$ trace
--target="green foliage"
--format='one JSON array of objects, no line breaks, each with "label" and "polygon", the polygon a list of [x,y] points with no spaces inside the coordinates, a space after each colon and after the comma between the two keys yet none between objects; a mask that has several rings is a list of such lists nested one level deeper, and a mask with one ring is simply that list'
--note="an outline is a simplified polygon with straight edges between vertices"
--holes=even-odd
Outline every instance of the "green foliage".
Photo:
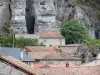
[{"label": "green foliage", "polygon": [[6,47],[15,47],[22,48],[26,46],[36,46],[43,45],[39,43],[37,39],[25,38],[23,37],[15,38],[15,34],[13,30],[11,29],[9,24],[8,23],[4,23],[6,24],[3,26],[3,33],[4,31],[3,36],[1,33],[0,36],[0,42],[1,46]]},{"label": "green foliage", "polygon": [[66,42],[67,44],[80,43],[86,39],[87,37],[87,29],[84,24],[80,23],[80,21],[78,20],[73,19],[68,21],[67,21],[62,24],[61,27],[61,32],[64,37],[65,35]]},{"label": "green foliage", "polygon": [[4,27],[3,25],[3,32],[7,34],[9,34],[13,33],[13,30],[11,29],[9,24],[8,23],[5,23]]},{"label": "green foliage", "polygon": [[[100,21],[100,0],[75,0],[77,4],[84,5],[88,7],[89,9],[89,7],[93,9],[92,12],[93,10],[96,15],[98,20],[99,19]],[[92,14],[90,13],[88,12],[88,14]],[[88,11],[89,11],[89,10],[88,9]],[[86,12],[87,12],[87,11],[86,10]]]},{"label": "green foliage", "polygon": [[8,47],[12,47],[12,45],[13,39],[12,41],[13,37],[9,35],[6,36],[6,35],[1,36],[3,35],[0,35],[0,44],[2,44],[2,46]]},{"label": "green foliage", "polygon": [[100,47],[100,40],[96,39],[87,39],[85,42],[89,48],[91,53],[93,53],[97,50],[95,49],[99,49]]},{"label": "green foliage", "polygon": [[1,35],[0,38],[0,44],[4,47],[13,47],[14,44],[14,47],[22,48],[26,46],[37,46],[42,44],[39,44],[37,39],[33,39],[25,38],[22,37],[16,38],[12,35]]},{"label": "green foliage", "polygon": [[20,47],[21,49],[21,47],[30,46],[37,46],[42,44],[39,44],[37,39],[33,39],[29,38],[31,39],[27,38],[19,37],[20,38],[16,38],[15,41],[15,45],[16,47]]}]

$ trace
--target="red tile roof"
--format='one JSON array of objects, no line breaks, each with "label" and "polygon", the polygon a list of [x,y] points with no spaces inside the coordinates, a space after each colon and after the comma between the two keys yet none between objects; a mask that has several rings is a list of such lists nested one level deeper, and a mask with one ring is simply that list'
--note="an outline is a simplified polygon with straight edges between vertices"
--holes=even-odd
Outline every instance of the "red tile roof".
[{"label": "red tile roof", "polygon": [[34,58],[32,59],[42,59],[46,56],[52,53],[50,52],[28,52],[28,55],[32,57]]},{"label": "red tile roof", "polygon": [[[34,68],[42,68],[46,66],[53,68],[66,68],[66,64],[46,64],[48,65],[44,64],[34,64]],[[73,64],[69,64],[69,67],[77,67],[77,66]]]},{"label": "red tile roof", "polygon": [[95,66],[93,67],[79,67],[69,68],[71,67],[63,68],[39,68],[35,70],[35,74],[38,75],[100,75],[100,66]]},{"label": "red tile roof", "polygon": [[57,60],[61,59],[62,60],[81,60],[81,58],[77,57],[70,56],[64,53],[65,54],[61,53],[51,53],[47,55],[42,59],[49,59],[53,60],[51,59]]},{"label": "red tile roof", "polygon": [[41,32],[36,34],[40,35],[40,38],[56,38],[63,39],[64,38],[60,33],[54,32]]},{"label": "red tile roof", "polygon": [[28,73],[32,75],[34,75],[33,69],[34,71],[34,69],[30,67],[26,64],[16,59],[11,56],[7,56],[1,55],[0,58],[1,59],[13,65],[14,66],[15,66]]},{"label": "red tile roof", "polygon": [[34,58],[34,59],[38,59],[49,60],[76,60],[81,61],[81,58],[77,57],[73,57],[66,54],[61,53],[57,52],[59,53],[55,52],[28,52],[28,55]]},{"label": "red tile roof", "polygon": [[56,52],[56,49],[54,47],[50,47],[40,46],[25,46],[25,50],[26,49],[32,52]]}]

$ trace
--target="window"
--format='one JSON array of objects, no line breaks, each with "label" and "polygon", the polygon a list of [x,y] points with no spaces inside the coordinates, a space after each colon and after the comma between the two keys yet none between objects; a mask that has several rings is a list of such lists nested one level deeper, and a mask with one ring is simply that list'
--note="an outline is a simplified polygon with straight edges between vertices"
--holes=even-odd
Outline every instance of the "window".
[{"label": "window", "polygon": [[48,45],[51,47],[52,47],[52,45]]}]

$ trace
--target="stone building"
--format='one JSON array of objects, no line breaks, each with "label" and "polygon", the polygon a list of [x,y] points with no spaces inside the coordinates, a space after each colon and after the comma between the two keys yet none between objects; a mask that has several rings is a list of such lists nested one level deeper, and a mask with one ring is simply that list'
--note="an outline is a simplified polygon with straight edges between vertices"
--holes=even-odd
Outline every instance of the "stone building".
[{"label": "stone building", "polygon": [[55,46],[56,47],[60,45],[65,45],[65,39],[60,33],[54,32],[38,32],[40,33],[32,34],[20,34],[22,35],[18,34],[14,36],[16,37],[20,37],[29,38],[34,38],[38,39],[39,43],[40,43],[46,46]]},{"label": "stone building", "polygon": [[54,32],[41,32],[37,34],[40,35],[39,40],[39,42],[46,46],[53,46],[57,47],[59,45],[65,45],[65,39],[60,33]]},{"label": "stone building", "polygon": [[11,0],[11,5],[10,5],[12,17],[11,20],[11,27],[14,31],[16,34],[23,34],[27,33],[26,20],[25,18],[26,14],[25,10],[26,6],[26,0]]},{"label": "stone building", "polygon": [[36,46],[38,47],[34,46],[36,47],[32,46],[34,47],[30,46],[31,47],[27,46],[26,46],[24,50],[25,50],[25,51],[29,56],[33,57],[33,59],[37,61],[33,62],[29,62],[31,67],[32,65],[34,67],[35,64],[68,64],[66,63],[77,65],[81,65],[81,58],[77,57],[75,57],[71,56],[66,53],[61,52],[55,48],[51,47],[40,47]]},{"label": "stone building", "polygon": [[69,63],[67,64],[81,65],[81,58],[69,56],[65,54],[61,53],[54,53],[50,52],[52,53],[48,52],[29,52],[28,55],[32,56],[36,61],[32,63],[30,63],[31,65],[34,64],[32,65],[37,64],[66,64]]},{"label": "stone building", "polygon": [[0,75],[34,75],[33,71],[34,69],[25,64],[18,60],[10,56],[6,56],[2,55],[1,57],[0,55]]}]

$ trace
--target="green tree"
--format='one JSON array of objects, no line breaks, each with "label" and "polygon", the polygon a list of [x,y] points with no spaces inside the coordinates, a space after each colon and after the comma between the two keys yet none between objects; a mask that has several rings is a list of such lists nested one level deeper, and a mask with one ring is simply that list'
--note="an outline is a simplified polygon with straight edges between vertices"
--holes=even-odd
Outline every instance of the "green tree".
[{"label": "green tree", "polygon": [[88,36],[87,35],[87,29],[84,24],[79,21],[80,20],[73,19],[68,21],[67,21],[62,24],[61,27],[61,34],[65,37],[66,41],[67,44],[80,43],[85,40]]},{"label": "green tree", "polygon": [[[0,43],[2,47],[13,47],[22,48],[26,46],[40,46],[41,45],[38,41],[37,39],[26,38],[22,37],[16,38],[14,38],[14,40],[12,35],[0,35]],[[14,41],[14,42],[13,43],[13,41]]]},{"label": "green tree", "polygon": [[24,48],[22,47],[29,46],[37,46],[41,45],[38,41],[37,39],[33,39],[29,38],[19,37],[20,38],[16,38],[15,41],[15,47]]}]

